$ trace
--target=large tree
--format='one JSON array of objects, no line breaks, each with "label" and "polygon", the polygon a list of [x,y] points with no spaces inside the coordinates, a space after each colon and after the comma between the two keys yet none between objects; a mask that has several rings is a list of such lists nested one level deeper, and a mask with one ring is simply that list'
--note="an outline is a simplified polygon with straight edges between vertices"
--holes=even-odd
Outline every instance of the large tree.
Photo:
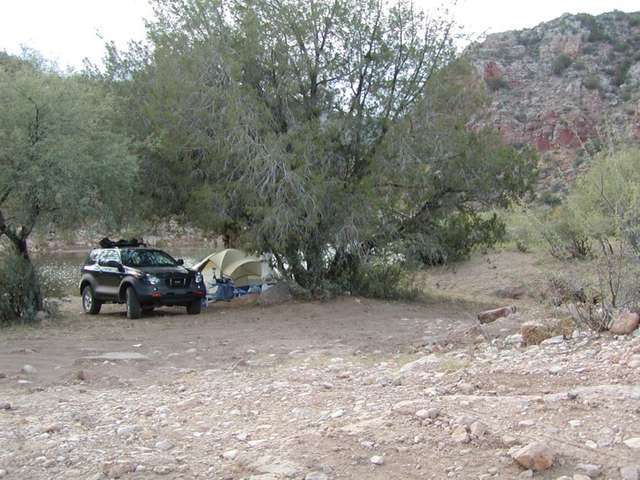
[{"label": "large tree", "polygon": [[42,308],[42,300],[38,283],[28,251],[28,238],[39,222],[42,226],[53,224],[68,227],[75,226],[97,218],[115,222],[122,220],[132,193],[137,166],[134,158],[129,155],[129,138],[113,130],[114,110],[112,96],[89,79],[76,75],[62,75],[37,58],[28,58],[18,62],[0,62],[0,236],[8,239],[13,249],[27,264],[28,286],[34,293],[30,296],[32,303],[26,310],[33,312]]},{"label": "large tree", "polygon": [[141,143],[142,161],[163,173],[152,176],[157,204],[191,216],[202,224],[273,255],[281,270],[309,288],[357,271],[361,263],[394,253],[425,255],[424,243],[437,238],[441,247],[449,234],[479,227],[484,233],[470,237],[460,249],[488,240],[499,225],[495,219],[482,219],[478,210],[530,188],[531,158],[500,146],[495,136],[466,129],[479,93],[465,72],[466,83],[451,82],[451,92],[463,98],[460,112],[448,108],[444,83],[452,80],[441,73],[455,58],[451,21],[444,17],[429,16],[406,1],[354,0],[155,0],[156,21],[148,25],[148,43],[135,45],[126,54],[110,48],[105,78],[124,97],[123,108]]}]

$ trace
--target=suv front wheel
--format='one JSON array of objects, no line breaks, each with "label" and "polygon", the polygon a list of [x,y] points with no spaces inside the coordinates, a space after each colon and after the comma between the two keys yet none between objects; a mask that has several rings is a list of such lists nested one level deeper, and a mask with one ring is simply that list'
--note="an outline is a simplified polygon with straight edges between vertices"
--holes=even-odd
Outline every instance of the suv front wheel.
[{"label": "suv front wheel", "polygon": [[142,313],[142,308],[136,293],[133,287],[129,286],[126,291],[126,297],[127,317],[130,319],[137,319],[141,317]]},{"label": "suv front wheel", "polygon": [[90,314],[94,315],[99,313],[101,309],[102,303],[96,300],[92,287],[90,285],[86,285],[82,291],[82,303],[83,309],[86,314]]}]

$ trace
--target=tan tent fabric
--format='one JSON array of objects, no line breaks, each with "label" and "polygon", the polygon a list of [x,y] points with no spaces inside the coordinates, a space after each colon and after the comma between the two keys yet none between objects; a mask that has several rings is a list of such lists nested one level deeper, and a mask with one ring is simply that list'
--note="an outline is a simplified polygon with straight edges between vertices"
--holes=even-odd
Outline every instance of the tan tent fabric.
[{"label": "tan tent fabric", "polygon": [[263,283],[264,272],[269,269],[260,258],[247,255],[244,251],[233,249],[227,249],[210,255],[194,266],[194,268],[202,273],[208,283],[214,278],[231,278],[237,287],[241,287],[249,285],[254,285]]}]

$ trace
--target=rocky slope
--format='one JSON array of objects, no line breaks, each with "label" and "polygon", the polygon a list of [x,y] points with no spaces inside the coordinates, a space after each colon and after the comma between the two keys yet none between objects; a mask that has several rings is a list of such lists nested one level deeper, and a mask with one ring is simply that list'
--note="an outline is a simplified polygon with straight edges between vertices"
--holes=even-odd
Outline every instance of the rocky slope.
[{"label": "rocky slope", "polygon": [[595,17],[587,14],[566,15],[528,30],[512,31],[490,35],[481,43],[472,45],[468,50],[469,57],[486,84],[491,96],[490,107],[479,123],[496,125],[510,144],[530,144],[541,154],[543,185],[554,193],[564,190],[571,179],[588,165],[588,160],[612,140],[640,141],[640,13],[626,13],[615,11]]}]

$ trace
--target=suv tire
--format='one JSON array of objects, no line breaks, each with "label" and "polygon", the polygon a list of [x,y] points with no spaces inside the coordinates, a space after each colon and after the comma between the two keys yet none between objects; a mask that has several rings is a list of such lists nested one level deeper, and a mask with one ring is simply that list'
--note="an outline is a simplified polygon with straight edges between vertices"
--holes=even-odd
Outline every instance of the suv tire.
[{"label": "suv tire", "polygon": [[126,297],[127,317],[130,319],[139,319],[142,314],[142,308],[134,288],[130,286],[126,289]]},{"label": "suv tire", "polygon": [[90,285],[86,285],[82,291],[82,306],[85,314],[89,314],[94,315],[99,313],[101,309],[102,303],[95,299],[93,289]]},{"label": "suv tire", "polygon": [[201,313],[202,304],[202,300],[201,299],[197,299],[190,303],[187,307],[187,313],[191,315],[197,315]]}]

